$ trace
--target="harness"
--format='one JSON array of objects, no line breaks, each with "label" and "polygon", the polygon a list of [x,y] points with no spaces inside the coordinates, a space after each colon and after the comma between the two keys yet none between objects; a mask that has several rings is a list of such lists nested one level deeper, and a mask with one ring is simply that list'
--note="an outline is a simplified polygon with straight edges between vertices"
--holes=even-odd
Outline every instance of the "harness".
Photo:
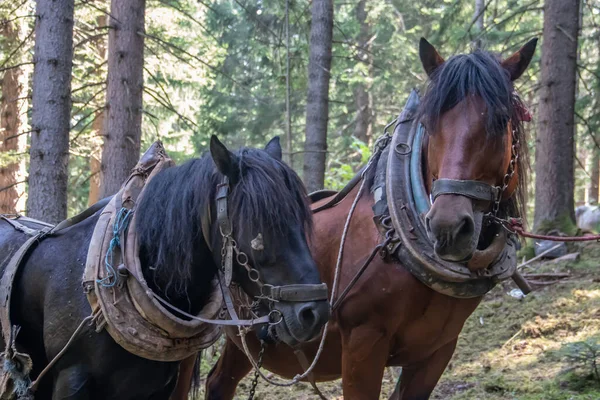
[{"label": "harness", "polygon": [[[2,336],[5,346],[4,352],[0,356],[0,399],[5,400],[16,398],[25,400],[31,398],[37,387],[39,381],[47,371],[48,367],[41,372],[36,381],[32,382],[29,377],[33,364],[29,355],[18,351],[16,347],[16,339],[21,327],[11,324],[11,296],[15,277],[25,257],[35,245],[45,238],[53,236],[70,227],[86,219],[101,209],[109,202],[110,198],[102,200],[83,212],[54,226],[40,221],[18,215],[0,215],[0,219],[4,220],[16,230],[30,236],[18,249],[7,264],[0,281],[0,324],[2,331]],[[38,225],[38,230],[27,225]],[[78,331],[82,329],[83,322]],[[55,360],[48,365],[53,365]]]},{"label": "harness", "polygon": [[[127,351],[144,358],[159,361],[180,361],[213,344],[222,333],[221,325],[248,327],[265,324],[271,327],[283,321],[283,316],[272,306],[277,302],[298,302],[327,300],[327,284],[298,284],[274,286],[262,282],[259,271],[250,266],[248,256],[239,249],[233,235],[233,226],[228,214],[229,181],[225,177],[218,187],[216,197],[217,221],[223,244],[221,251],[222,265],[212,283],[212,290],[208,301],[198,315],[192,315],[174,306],[151,290],[143,275],[139,255],[139,245],[136,232],[136,206],[143,196],[147,183],[162,170],[174,165],[160,142],[156,142],[146,152],[118,193],[114,197],[105,199],[78,215],[55,226],[20,216],[0,216],[16,229],[31,236],[11,258],[0,281],[0,322],[6,347],[1,356],[3,362],[0,366],[0,400],[31,399],[42,378],[65,353],[76,338],[92,325],[98,333],[105,329],[116,342]],[[14,278],[25,256],[36,243],[101,211],[93,233],[83,276],[83,288],[91,307],[91,314],[82,321],[65,346],[49,363],[32,383],[28,377],[33,363],[28,355],[17,351],[15,342],[19,327],[13,325],[10,316],[10,302]],[[247,270],[249,279],[259,287],[258,301],[268,301],[270,308],[269,315],[248,319],[239,319],[234,306],[230,289],[234,261]],[[211,221],[202,219],[202,231],[210,248],[208,231]],[[32,229],[19,221],[37,224],[41,229]],[[232,319],[223,319],[225,309]],[[252,242],[253,248],[262,244]]]},{"label": "harness", "polygon": [[[432,244],[428,237],[422,215],[426,214],[435,198],[443,194],[456,194],[479,200],[492,201],[492,211],[485,217],[494,218],[515,172],[518,142],[513,140],[511,161],[501,186],[492,186],[480,181],[468,180],[439,179],[434,181],[431,196],[427,195],[421,168],[421,151],[425,130],[415,119],[419,101],[417,93],[413,89],[403,110],[396,120],[386,126],[383,136],[377,140],[373,154],[367,166],[363,168],[342,192],[349,193],[359,182],[363,181],[368,169],[376,168],[373,192],[375,198],[374,219],[384,239],[373,251],[335,302],[333,308],[338,306],[378,253],[385,257],[392,257],[397,260],[425,285],[438,292],[455,298],[468,298],[482,296],[502,280],[513,278],[525,294],[531,290],[516,269],[516,253],[518,242],[514,234],[502,228],[486,249],[477,251],[469,262],[459,263],[445,261],[435,255]],[[317,212],[335,206],[342,199],[338,196],[313,210]],[[387,130],[394,125],[394,132],[391,136]]]}]

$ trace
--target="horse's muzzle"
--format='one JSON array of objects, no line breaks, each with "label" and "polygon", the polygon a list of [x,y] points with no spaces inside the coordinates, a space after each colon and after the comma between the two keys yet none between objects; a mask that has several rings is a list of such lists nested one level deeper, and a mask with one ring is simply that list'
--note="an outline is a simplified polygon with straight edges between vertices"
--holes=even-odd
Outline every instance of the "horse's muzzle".
[{"label": "horse's muzzle", "polygon": [[434,249],[437,256],[444,260],[454,262],[461,262],[469,259],[472,255],[476,248],[481,229],[482,217],[482,213],[474,213],[471,199],[463,196],[453,195],[445,195],[437,198],[426,217],[426,227],[428,234],[434,245]]},{"label": "horse's muzzle", "polygon": [[328,321],[330,312],[329,308],[329,304],[327,300],[318,300],[320,301],[296,302],[280,302],[276,303],[275,309],[281,312],[282,318],[281,322],[275,326],[275,332],[279,340],[291,346],[295,346],[299,343],[306,342],[314,338],[319,334],[324,324]]}]

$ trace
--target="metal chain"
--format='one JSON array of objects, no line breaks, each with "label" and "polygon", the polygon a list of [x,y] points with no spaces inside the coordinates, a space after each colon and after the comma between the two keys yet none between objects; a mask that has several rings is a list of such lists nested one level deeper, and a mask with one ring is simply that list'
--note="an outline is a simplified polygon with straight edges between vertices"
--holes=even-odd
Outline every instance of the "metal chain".
[{"label": "metal chain", "polygon": [[495,218],[499,210],[500,204],[502,200],[502,196],[508,187],[516,171],[516,167],[519,157],[518,151],[518,147],[520,143],[518,138],[514,129],[512,131],[512,136],[513,142],[511,148],[511,159],[509,164],[507,173],[505,175],[497,197],[493,205],[492,211],[490,217]]},{"label": "metal chain", "polygon": [[254,376],[252,380],[249,395],[247,400],[253,400],[260,375],[259,374],[259,370],[262,366],[264,351],[265,353],[266,346],[265,342],[261,340],[261,348],[258,355],[258,359],[257,364],[258,368],[254,370]]},{"label": "metal chain", "polygon": [[[350,220],[364,187],[365,181],[364,177],[366,173],[372,165],[374,160],[378,154],[384,149],[391,139],[391,136],[387,129],[398,121],[395,119],[385,127],[384,132],[376,141],[374,146],[374,150],[362,174],[362,182],[352,204],[345,223],[340,244],[339,252],[336,264],[334,282],[331,295],[330,303],[330,307],[333,306],[338,277],[341,267],[342,255],[346,236],[349,229]],[[272,379],[263,374],[260,370],[262,360],[259,353],[259,362],[255,361],[248,347],[246,340],[247,331],[238,327],[238,330],[243,350],[254,369],[255,377],[258,375],[268,383],[276,386],[285,387],[292,386],[308,376],[312,371],[316,365],[323,351],[328,332],[329,320],[323,327],[319,346],[311,364],[301,375],[296,375],[293,379],[283,382],[279,382]],[[389,236],[394,236],[391,231]],[[388,243],[394,239],[392,238]]]}]

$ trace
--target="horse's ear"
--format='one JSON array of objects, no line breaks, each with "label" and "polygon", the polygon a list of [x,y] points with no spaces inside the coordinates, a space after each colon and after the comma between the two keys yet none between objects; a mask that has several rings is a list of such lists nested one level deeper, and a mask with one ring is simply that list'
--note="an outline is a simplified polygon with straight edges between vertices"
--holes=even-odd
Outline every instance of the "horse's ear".
[{"label": "horse's ear", "polygon": [[282,151],[280,142],[280,138],[279,136],[275,136],[268,142],[264,149],[270,156],[280,161],[282,160]]},{"label": "horse's ear", "polygon": [[421,38],[419,45],[419,53],[422,64],[425,71],[429,77],[430,77],[437,68],[444,63],[445,60],[441,57],[435,48],[425,38]]},{"label": "horse's ear", "polygon": [[213,134],[210,141],[210,152],[214,162],[219,172],[228,177],[233,183],[239,179],[239,169],[237,156],[227,149],[227,147]]},{"label": "horse's ear", "polygon": [[536,47],[538,39],[534,38],[526,43],[522,48],[501,63],[502,67],[509,72],[511,81],[514,81],[520,77],[524,72],[528,66],[535,52]]}]

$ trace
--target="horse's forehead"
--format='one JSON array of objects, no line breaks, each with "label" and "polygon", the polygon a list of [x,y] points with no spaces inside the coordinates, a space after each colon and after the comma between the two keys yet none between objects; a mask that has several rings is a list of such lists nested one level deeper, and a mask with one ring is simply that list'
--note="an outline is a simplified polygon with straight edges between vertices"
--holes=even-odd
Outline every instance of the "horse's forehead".
[{"label": "horse's forehead", "polygon": [[440,130],[453,134],[469,132],[473,133],[477,133],[484,129],[487,116],[487,108],[484,101],[478,96],[468,96],[442,115],[440,121]]}]

